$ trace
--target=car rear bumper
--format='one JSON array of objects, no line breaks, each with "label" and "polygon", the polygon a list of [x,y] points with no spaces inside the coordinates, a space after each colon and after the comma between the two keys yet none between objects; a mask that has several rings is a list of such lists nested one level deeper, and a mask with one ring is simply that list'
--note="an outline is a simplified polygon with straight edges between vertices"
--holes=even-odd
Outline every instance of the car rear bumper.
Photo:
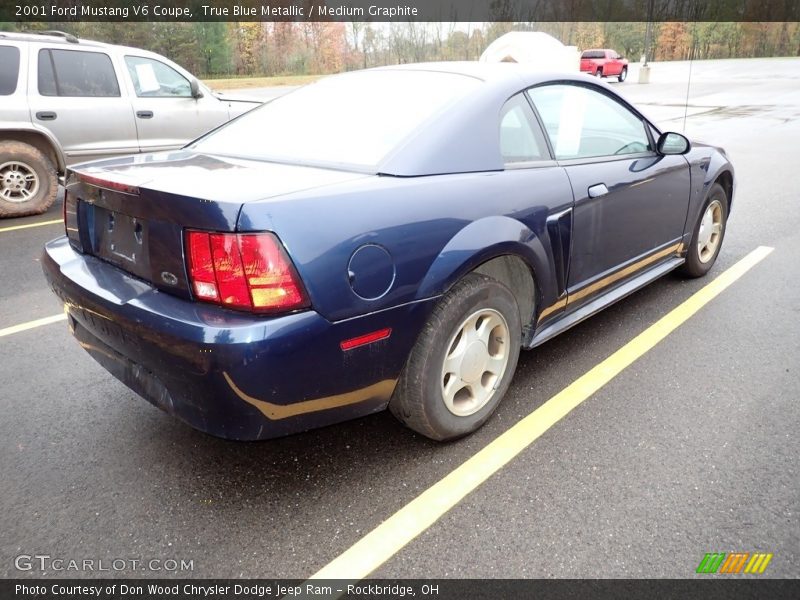
[{"label": "car rear bumper", "polygon": [[[64,302],[70,328],[82,347],[112,374],[151,403],[200,430],[226,439],[249,440],[276,437],[350,419],[384,409],[417,336],[429,314],[434,300],[418,302],[340,322],[330,322],[312,310],[278,317],[259,317],[185,300],[166,294],[96,258],[75,252],[64,237],[47,243],[41,264],[52,290]],[[344,352],[340,342],[388,327],[392,329],[390,338]]]}]

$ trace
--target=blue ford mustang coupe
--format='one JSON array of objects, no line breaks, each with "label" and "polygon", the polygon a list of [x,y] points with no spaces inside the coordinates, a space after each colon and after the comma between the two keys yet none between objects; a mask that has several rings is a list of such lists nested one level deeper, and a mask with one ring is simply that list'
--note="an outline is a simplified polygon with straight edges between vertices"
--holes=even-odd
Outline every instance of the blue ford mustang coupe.
[{"label": "blue ford mustang coupe", "polygon": [[68,174],[65,205],[66,236],[47,243],[42,266],[53,290],[64,301],[70,327],[83,348],[116,377],[152,403],[204,432],[238,441],[270,438],[353,418],[387,408],[411,429],[438,441],[470,434],[488,419],[509,387],[521,348],[531,349],[675,268],[694,278],[706,274],[719,254],[733,195],[733,170],[723,151],[658,129],[607,85],[585,75],[535,73],[515,64],[449,63],[382,68],[329,77],[275,100],[210,133],[181,150],[100,161],[78,166]]}]

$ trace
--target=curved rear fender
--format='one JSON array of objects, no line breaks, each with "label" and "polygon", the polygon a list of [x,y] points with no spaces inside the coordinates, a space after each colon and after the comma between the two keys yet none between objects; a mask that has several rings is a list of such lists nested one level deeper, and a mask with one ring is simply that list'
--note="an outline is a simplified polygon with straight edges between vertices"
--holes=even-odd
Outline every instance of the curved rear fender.
[{"label": "curved rear fender", "polygon": [[556,285],[549,242],[540,239],[540,235],[547,236],[547,232],[537,235],[523,223],[506,216],[492,216],[473,222],[458,232],[446,245],[435,259],[418,288],[417,300],[443,294],[455,283],[487,261],[500,256],[511,255],[520,257],[531,269],[536,291],[535,306],[539,308],[551,304],[556,298]]}]

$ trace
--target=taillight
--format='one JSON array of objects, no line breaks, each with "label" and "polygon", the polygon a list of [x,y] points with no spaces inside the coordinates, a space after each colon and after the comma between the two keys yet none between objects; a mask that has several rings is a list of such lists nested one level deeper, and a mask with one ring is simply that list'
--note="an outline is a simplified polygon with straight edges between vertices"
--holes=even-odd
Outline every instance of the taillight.
[{"label": "taillight", "polygon": [[283,312],[309,307],[309,302],[298,275],[279,240],[271,232],[241,234],[186,231],[186,247],[188,271],[194,294],[197,299],[231,307],[261,312]]}]

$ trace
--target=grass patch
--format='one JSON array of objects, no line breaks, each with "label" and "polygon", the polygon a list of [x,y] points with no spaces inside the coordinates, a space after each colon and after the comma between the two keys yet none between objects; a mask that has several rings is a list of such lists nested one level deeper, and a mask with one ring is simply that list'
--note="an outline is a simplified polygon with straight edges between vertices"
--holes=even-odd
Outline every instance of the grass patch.
[{"label": "grass patch", "polygon": [[202,81],[213,90],[226,90],[256,88],[278,86],[297,86],[312,82],[322,77],[321,75],[289,75],[285,76],[243,78],[207,79]]}]

